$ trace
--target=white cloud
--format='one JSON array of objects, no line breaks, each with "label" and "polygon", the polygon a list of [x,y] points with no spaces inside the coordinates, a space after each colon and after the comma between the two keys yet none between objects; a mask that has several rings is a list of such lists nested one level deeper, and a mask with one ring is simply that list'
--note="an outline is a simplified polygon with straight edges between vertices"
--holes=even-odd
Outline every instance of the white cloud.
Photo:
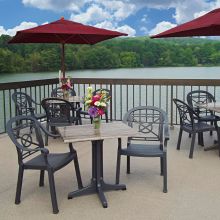
[{"label": "white cloud", "polygon": [[132,37],[136,35],[136,30],[131,27],[127,25],[119,26],[115,26],[112,22],[108,21],[103,21],[103,22],[96,24],[95,27],[102,28],[110,30],[117,31],[128,34],[128,36]]},{"label": "white cloud", "polygon": [[3,26],[0,26],[0,37],[2,35],[6,35],[7,33]]},{"label": "white cloud", "polygon": [[144,26],[143,25],[140,29],[140,31],[142,31],[145,35],[149,33],[149,30]]},{"label": "white cloud", "polygon": [[148,16],[146,14],[142,17],[141,22],[146,23],[147,23],[147,20]]},{"label": "white cloud", "polygon": [[103,21],[103,22],[96,24],[95,27],[102,28],[110,30],[115,30],[115,28],[113,24],[111,23],[113,22],[107,21]]},{"label": "white cloud", "polygon": [[131,27],[127,25],[122,25],[124,26],[117,27],[116,30],[117,31],[128,34],[128,36],[132,37],[136,35],[136,30]]},{"label": "white cloud", "polygon": [[57,11],[66,11],[64,10],[71,11],[79,11],[81,7],[85,4],[86,0],[85,1],[79,0],[81,1],[65,0],[22,0],[22,2],[25,6],[34,7],[41,9]]},{"label": "white cloud", "polygon": [[[119,26],[119,24],[124,25],[123,21],[130,16],[134,14],[140,10],[146,10],[146,15],[141,18],[139,22],[146,23],[151,19],[147,15],[147,9],[157,9],[159,10],[174,9],[173,17],[178,25],[179,24],[186,22],[204,14],[204,13],[209,11],[215,8],[220,7],[220,0],[152,0],[87,0],[77,0],[79,1],[71,0],[22,0],[22,2],[25,6],[48,10],[59,11],[67,11],[71,12],[71,19],[79,22],[86,23],[93,25],[99,24],[103,22],[109,22],[113,24],[113,28]],[[161,20],[165,20],[166,18],[161,18]],[[146,33],[147,30],[142,29]],[[163,23],[159,25],[163,26]]]},{"label": "white cloud", "polygon": [[13,28],[5,30],[1,25],[0,28],[0,35],[4,34],[8,35],[13,36],[15,35],[17,31],[26,29],[35,27],[39,24],[32,22],[25,22],[25,21],[20,24],[21,25],[16,26]]},{"label": "white cloud", "polygon": [[134,4],[130,4],[122,3],[122,1],[120,5],[117,9],[113,15],[114,16],[116,20],[120,21],[128,17],[133,14],[136,10],[136,6]]},{"label": "white cloud", "polygon": [[151,35],[159,34],[160,33],[176,26],[178,25],[174,24],[170,23],[172,22],[163,21],[159,23],[148,33]]},{"label": "white cloud", "polygon": [[78,14],[71,14],[71,15],[70,19],[78,22],[85,23],[91,23],[103,21],[107,18],[111,18],[111,15],[106,11],[97,5],[94,4],[88,8],[86,12]]}]

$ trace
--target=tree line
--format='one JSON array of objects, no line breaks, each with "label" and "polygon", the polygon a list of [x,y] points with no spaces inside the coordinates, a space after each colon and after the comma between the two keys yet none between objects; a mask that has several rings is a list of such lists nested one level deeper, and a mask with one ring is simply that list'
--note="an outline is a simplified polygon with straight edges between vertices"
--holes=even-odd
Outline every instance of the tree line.
[{"label": "tree line", "polygon": [[[119,38],[110,40],[94,45],[65,45],[65,62],[67,70],[82,69],[99,69],[122,68],[151,67],[196,66],[212,66],[220,65],[220,42],[212,40],[195,38],[169,39],[150,39],[146,37],[136,37],[132,38]],[[56,71],[60,69],[60,44],[7,44],[11,37],[3,34],[0,38],[0,73],[27,72],[33,72]]]}]

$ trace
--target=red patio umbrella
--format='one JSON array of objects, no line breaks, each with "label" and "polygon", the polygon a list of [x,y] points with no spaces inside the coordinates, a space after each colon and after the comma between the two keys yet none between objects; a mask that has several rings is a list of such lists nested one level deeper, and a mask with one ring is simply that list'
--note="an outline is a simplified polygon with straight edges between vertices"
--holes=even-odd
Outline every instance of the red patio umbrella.
[{"label": "red patio umbrella", "polygon": [[158,38],[177,37],[197,36],[220,36],[220,8],[212,11],[206,14],[191,21],[185,23],[156,35],[150,37],[153,38]]},{"label": "red patio umbrella", "polygon": [[71,21],[62,18],[59,20],[55,21],[48,24],[37,26],[37,27],[19,31],[16,34],[8,43],[61,43],[61,69],[65,78],[65,65],[64,44],[88,44],[92,45],[105,40],[120,36],[127,36],[127,34],[122,33],[94,27]]}]

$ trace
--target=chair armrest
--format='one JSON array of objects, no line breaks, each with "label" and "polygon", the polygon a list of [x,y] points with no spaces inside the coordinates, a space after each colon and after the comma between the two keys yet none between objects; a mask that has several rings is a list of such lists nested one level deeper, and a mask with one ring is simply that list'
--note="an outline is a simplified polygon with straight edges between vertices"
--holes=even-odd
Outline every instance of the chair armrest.
[{"label": "chair armrest", "polygon": [[49,136],[54,137],[57,138],[55,137],[60,137],[60,135],[58,134],[53,134],[51,133],[45,128],[40,124],[40,126],[44,133],[48,135]]},{"label": "chair armrest", "polygon": [[26,148],[19,144],[21,149],[24,151],[29,152],[36,152],[40,151],[44,154],[46,155],[49,154],[49,150],[46,148],[39,147],[37,148],[32,149],[34,148]]},{"label": "chair armrest", "polygon": [[32,101],[31,99],[32,103],[34,103],[36,105],[41,105],[41,104],[36,102],[36,101],[32,99]]},{"label": "chair armrest", "polygon": [[167,145],[167,143],[170,138],[170,132],[169,128],[168,117],[166,113],[165,116],[163,117],[165,117],[163,125],[164,137],[164,147],[168,146]]},{"label": "chair armrest", "polygon": [[23,110],[21,109],[26,109],[24,110],[28,109],[29,110],[33,110],[34,112],[35,108],[33,107],[22,107],[19,109]]}]

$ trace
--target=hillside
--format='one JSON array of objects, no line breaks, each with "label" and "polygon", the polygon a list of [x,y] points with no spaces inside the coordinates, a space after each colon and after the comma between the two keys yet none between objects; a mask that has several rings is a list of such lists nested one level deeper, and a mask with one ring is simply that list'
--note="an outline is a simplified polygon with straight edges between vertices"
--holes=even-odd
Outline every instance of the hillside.
[{"label": "hillside", "polygon": [[[100,69],[121,68],[144,67],[181,66],[209,66],[220,65],[220,42],[216,40],[212,40],[199,38],[185,38],[163,39],[150,39],[147,37],[135,37],[131,38],[118,38],[106,41],[93,46],[87,45],[66,45],[65,49],[66,63],[67,70],[80,69]],[[60,67],[60,45],[56,44],[19,44],[9,45],[7,43],[11,36],[2,35],[0,38],[0,73],[21,72],[57,71]]]}]

